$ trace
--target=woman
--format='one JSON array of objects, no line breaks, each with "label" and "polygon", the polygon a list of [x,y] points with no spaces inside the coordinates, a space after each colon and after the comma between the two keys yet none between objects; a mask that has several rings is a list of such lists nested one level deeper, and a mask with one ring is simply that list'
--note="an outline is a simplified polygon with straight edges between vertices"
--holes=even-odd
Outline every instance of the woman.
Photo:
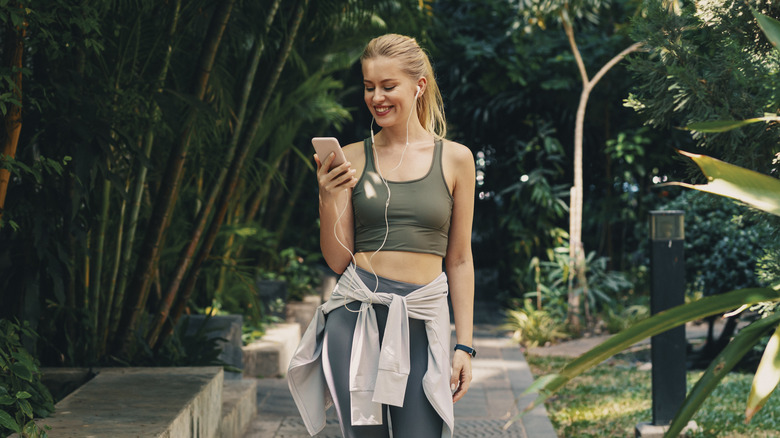
[{"label": "woman", "polygon": [[[342,148],[348,161],[331,169],[334,155],[315,157],[320,192],[321,248],[326,262],[337,273],[343,274],[329,301],[320,307],[291,363],[288,375],[289,386],[311,435],[324,427],[324,409],[334,403],[344,437],[388,437],[391,428],[395,437],[452,437],[454,424],[452,404],[468,392],[471,376],[474,275],[470,241],[474,203],[475,171],[472,153],[465,146],[443,139],[446,131],[441,97],[428,56],[412,38],[391,34],[372,39],[361,58],[364,81],[364,101],[381,131],[365,140]],[[458,343],[450,363],[450,328],[446,294],[450,294]]]}]

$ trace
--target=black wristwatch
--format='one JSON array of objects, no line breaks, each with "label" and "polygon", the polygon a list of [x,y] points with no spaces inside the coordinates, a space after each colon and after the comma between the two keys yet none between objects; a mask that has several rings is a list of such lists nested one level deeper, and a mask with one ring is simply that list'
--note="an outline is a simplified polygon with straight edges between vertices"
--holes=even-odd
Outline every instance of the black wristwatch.
[{"label": "black wristwatch", "polygon": [[456,344],[454,348],[454,350],[461,350],[465,352],[471,356],[471,357],[475,357],[476,355],[476,350],[473,348],[460,344]]}]

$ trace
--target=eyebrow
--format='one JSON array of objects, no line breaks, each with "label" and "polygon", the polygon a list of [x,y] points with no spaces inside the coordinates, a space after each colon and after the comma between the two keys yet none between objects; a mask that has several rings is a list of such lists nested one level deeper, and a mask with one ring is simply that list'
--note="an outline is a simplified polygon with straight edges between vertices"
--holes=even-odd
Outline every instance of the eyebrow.
[{"label": "eyebrow", "polygon": [[[393,82],[397,82],[399,81],[398,79],[390,78],[388,79],[384,79],[379,82],[382,83]],[[363,82],[366,83],[372,83],[374,82],[366,79],[364,79]]]}]

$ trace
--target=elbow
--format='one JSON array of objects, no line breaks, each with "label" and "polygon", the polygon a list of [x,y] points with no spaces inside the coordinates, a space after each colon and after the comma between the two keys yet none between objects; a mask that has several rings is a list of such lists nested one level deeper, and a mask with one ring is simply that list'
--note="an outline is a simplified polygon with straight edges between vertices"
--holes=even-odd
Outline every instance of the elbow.
[{"label": "elbow", "polygon": [[335,273],[339,275],[343,274],[349,264],[349,260],[334,260],[326,258],[326,262],[330,269]]},{"label": "elbow", "polygon": [[467,252],[454,254],[448,254],[445,260],[445,265],[448,271],[452,271],[456,269],[465,267],[469,267],[473,269],[473,257],[470,251]]}]

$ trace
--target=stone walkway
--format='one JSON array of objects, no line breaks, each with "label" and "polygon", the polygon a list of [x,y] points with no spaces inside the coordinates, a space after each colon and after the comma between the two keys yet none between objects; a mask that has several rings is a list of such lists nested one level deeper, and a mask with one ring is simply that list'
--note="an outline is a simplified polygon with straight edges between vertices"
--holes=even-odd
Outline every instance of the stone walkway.
[{"label": "stone walkway", "polygon": [[[473,380],[470,390],[462,400],[455,404],[456,437],[523,438],[557,438],[543,405],[537,407],[505,430],[503,428],[507,421],[534,399],[533,395],[520,398],[521,394],[533,381],[528,365],[519,347],[492,325],[476,325],[475,330],[475,347],[479,353],[473,361]],[[287,387],[286,379],[258,379],[258,413],[244,438],[309,438]],[[316,437],[325,438],[342,438],[334,410],[330,409],[326,428]]]}]

